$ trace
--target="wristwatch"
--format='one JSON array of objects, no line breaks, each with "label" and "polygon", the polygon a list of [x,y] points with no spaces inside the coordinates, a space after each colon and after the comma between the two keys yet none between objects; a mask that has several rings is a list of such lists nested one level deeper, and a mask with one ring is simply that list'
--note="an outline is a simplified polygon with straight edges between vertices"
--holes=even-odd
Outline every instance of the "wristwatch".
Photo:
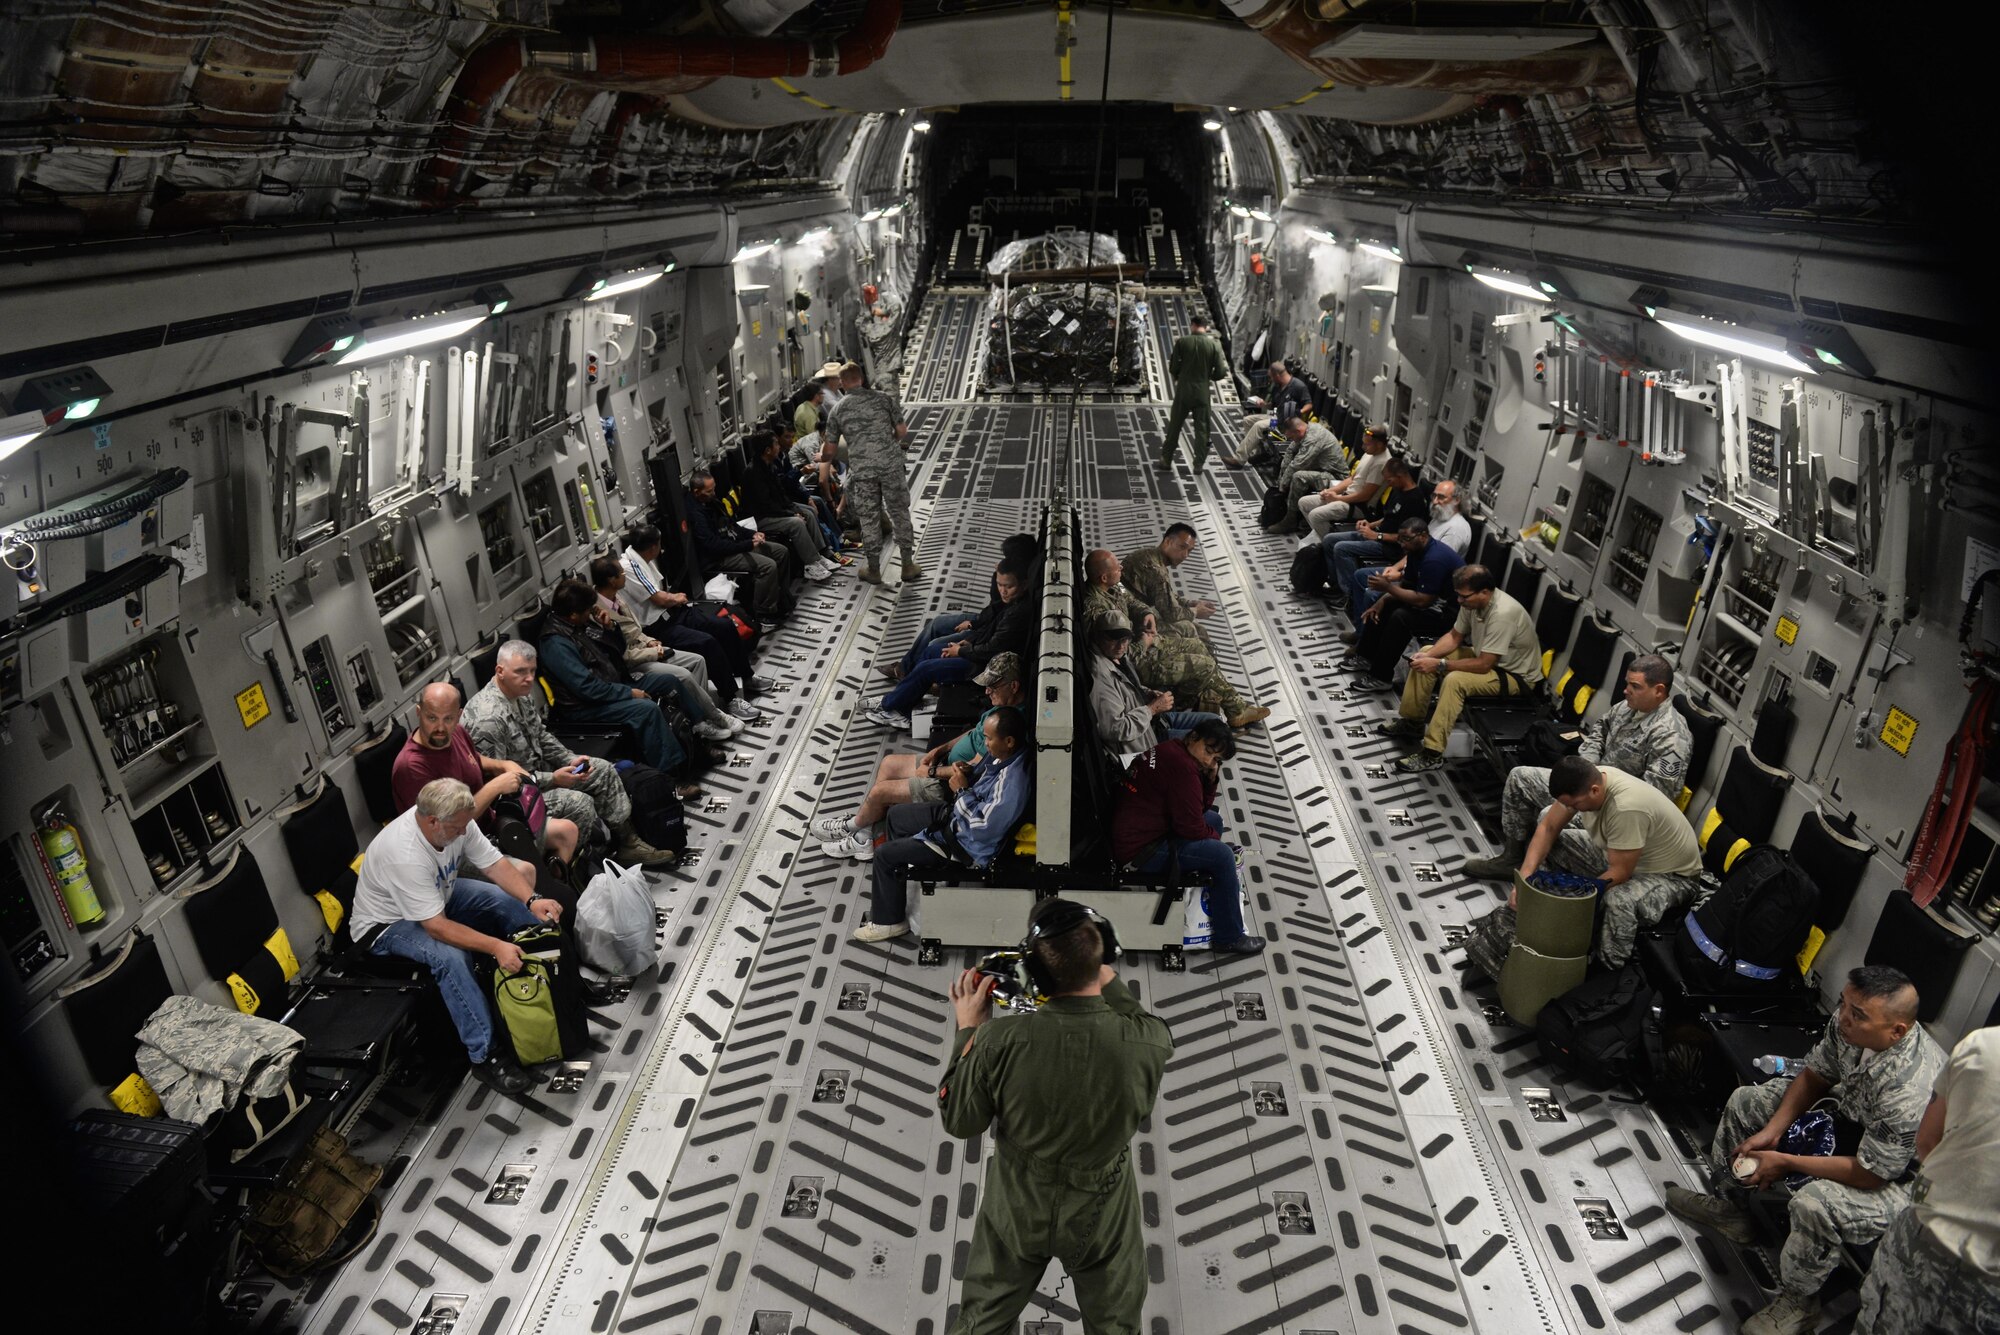
[{"label": "wristwatch", "polygon": [[531,894],[526,902],[527,906],[532,907],[532,905],[546,897],[535,891],[531,891]]}]

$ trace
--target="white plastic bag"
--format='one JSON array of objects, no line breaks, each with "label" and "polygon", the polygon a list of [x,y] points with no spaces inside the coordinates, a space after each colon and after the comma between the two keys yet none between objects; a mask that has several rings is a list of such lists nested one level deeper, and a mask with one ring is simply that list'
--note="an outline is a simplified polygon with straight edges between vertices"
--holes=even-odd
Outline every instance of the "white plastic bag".
[{"label": "white plastic bag", "polygon": [[639,975],[655,963],[657,951],[653,895],[640,867],[623,867],[607,859],[602,870],[590,880],[579,900],[573,931],[584,977],[592,981]]},{"label": "white plastic bag", "polygon": [[737,602],[737,586],[735,581],[726,574],[718,574],[711,577],[704,586],[704,597],[710,601],[732,603]]},{"label": "white plastic bag", "polygon": [[1185,915],[1182,945],[1184,949],[1207,949],[1211,947],[1211,928],[1208,904],[1209,887],[1197,884],[1189,886],[1184,893]]}]

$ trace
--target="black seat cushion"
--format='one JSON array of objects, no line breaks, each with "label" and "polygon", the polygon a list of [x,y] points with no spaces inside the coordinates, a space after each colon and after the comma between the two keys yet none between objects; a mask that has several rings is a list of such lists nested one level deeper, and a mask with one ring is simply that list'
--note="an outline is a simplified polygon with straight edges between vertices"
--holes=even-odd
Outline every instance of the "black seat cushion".
[{"label": "black seat cushion", "polygon": [[1680,803],[1685,811],[1706,773],[1716,742],[1724,723],[1722,716],[1693,703],[1685,695],[1675,694],[1670,703],[1687,723],[1691,737],[1690,756]]},{"label": "black seat cushion", "polygon": [[1517,548],[1502,583],[1502,588],[1533,616],[1536,602],[1542,588],[1542,572],[1528,562],[1522,551]]},{"label": "black seat cushion", "polygon": [[1899,889],[1889,894],[1866,952],[1865,963],[1872,965],[1887,965],[1899,969],[1911,979],[1919,993],[1918,1020],[1932,1021],[1940,1014],[1974,938],[1952,928],[1915,903],[1909,894]]},{"label": "black seat cushion", "polygon": [[108,1088],[118,1086],[135,1072],[136,1035],[160,1004],[174,993],[154,938],[136,932],[122,953],[63,1000],[63,1007],[92,1080]]},{"label": "black seat cushion", "polygon": [[368,813],[377,823],[386,824],[400,814],[394,799],[392,777],[393,765],[408,739],[408,731],[400,721],[392,721],[386,732],[379,738],[354,751],[355,773]]},{"label": "black seat cushion", "polygon": [[344,950],[351,941],[347,929],[357,877],[355,865],[361,853],[342,790],[329,777],[315,798],[285,817],[280,828],[298,883],[305,893],[318,901],[337,950]]},{"label": "black seat cushion", "polygon": [[1716,801],[1699,829],[1704,867],[1718,876],[1724,874],[1738,852],[1751,845],[1770,841],[1790,779],[1788,773],[1765,766],[1740,745],[1733,752]]},{"label": "black seat cushion", "polygon": [[1819,909],[1814,925],[1829,934],[1840,926],[1864,876],[1873,851],[1870,846],[1836,831],[1816,808],[1804,813],[1790,849],[1794,860],[1820,890]]},{"label": "black seat cushion", "polygon": [[1564,722],[1575,722],[1582,719],[1596,693],[1606,680],[1617,645],[1617,629],[1598,621],[1594,616],[1583,620],[1570,650],[1566,669],[1558,674],[1552,686],[1557,702],[1559,719]]},{"label": "black seat cushion", "polygon": [[279,921],[258,863],[248,849],[239,849],[228,871],[213,884],[193,892],[185,902],[183,915],[205,969],[212,977],[223,978],[235,971],[278,930]]}]

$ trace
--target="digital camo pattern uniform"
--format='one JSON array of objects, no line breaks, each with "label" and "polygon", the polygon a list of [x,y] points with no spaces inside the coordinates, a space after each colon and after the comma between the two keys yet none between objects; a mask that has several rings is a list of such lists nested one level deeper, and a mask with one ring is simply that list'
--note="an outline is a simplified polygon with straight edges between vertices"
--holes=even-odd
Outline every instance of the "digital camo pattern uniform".
[{"label": "digital camo pattern uniform", "polygon": [[270,1098],[284,1090],[293,1061],[305,1041],[298,1032],[278,1023],[218,1007],[184,995],[173,995],[163,1002],[137,1034],[136,1068],[156,1093],[168,1117],[199,1124],[246,1099],[252,1101]]},{"label": "digital camo pattern uniform", "polygon": [[825,437],[844,447],[849,469],[846,490],[849,506],[860,528],[866,566],[879,571],[883,546],[881,521],[885,511],[892,524],[905,563],[916,560],[916,541],[911,517],[907,475],[902,447],[894,431],[906,421],[901,406],[892,395],[873,389],[859,388],[848,393],[830,417]]},{"label": "digital camo pattern uniform", "polygon": [[1677,801],[1685,785],[1693,738],[1686,721],[1669,701],[1647,713],[1640,713],[1621,700],[1593,727],[1589,728],[1579,749],[1579,756],[1601,766],[1608,765],[1641,779],[1671,800]]},{"label": "digital camo pattern uniform", "polygon": [[[1917,1218],[1914,1209],[1905,1209],[1893,1220],[1879,1245],[1861,1291],[1859,1310],[1854,1328],[1856,1335],[1993,1335],[2000,1330],[2000,1280],[1984,1275],[1952,1254]],[[1920,1177],[1915,1190],[1921,1193],[1924,1181]]]},{"label": "digital camo pattern uniform", "polygon": [[1199,634],[1192,606],[1182,600],[1174,589],[1171,569],[1157,546],[1144,548],[1122,558],[1124,588],[1152,609],[1163,633]]},{"label": "digital camo pattern uniform", "polygon": [[950,1335],[1012,1335],[1051,1258],[1058,1259],[1071,1279],[1085,1330],[1094,1335],[1139,1335],[1148,1278],[1140,1203],[1130,1158],[1131,1139],[1155,1103],[1174,1042],[1165,1023],[1142,1009],[1123,981],[1114,978],[1099,997],[1058,996],[1032,1014],[990,1021],[978,1030],[958,1030],[938,1093],[941,1120],[947,1133],[964,1139],[995,1132],[974,1234],[965,1264],[961,1308]]},{"label": "digital camo pattern uniform", "polygon": [[1328,428],[1318,423],[1310,423],[1304,439],[1290,446],[1282,462],[1278,483],[1286,490],[1285,522],[1295,527],[1299,516],[1299,502],[1309,492],[1316,493],[1342,479],[1346,466],[1346,456],[1338,440]]},{"label": "digital camo pattern uniform", "polygon": [[1149,647],[1138,633],[1145,617],[1153,611],[1122,584],[1108,588],[1095,582],[1085,585],[1082,618],[1086,633],[1107,611],[1122,611],[1131,620],[1136,633],[1126,657],[1143,684],[1154,689],[1175,691],[1177,707],[1222,713],[1232,719],[1249,708],[1241,696],[1228,682],[1206,646],[1191,633],[1177,634],[1163,631]]},{"label": "digital camo pattern uniform", "polygon": [[[1836,1018],[1804,1060],[1804,1065],[1830,1082],[1839,1115],[1861,1125],[1864,1133],[1855,1154],[1862,1166],[1890,1185],[1869,1191],[1816,1178],[1794,1193],[1789,1208],[1791,1230],[1781,1253],[1780,1288],[1796,1297],[1816,1297],[1840,1260],[1842,1243],[1859,1244],[1877,1239],[1911,1200],[1911,1184],[1899,1180],[1913,1162],[1916,1132],[1946,1054],[1917,1024],[1899,1042],[1861,1066],[1866,1050],[1840,1040]],[[1790,1079],[1775,1079],[1732,1092],[1711,1146],[1711,1189],[1719,1194],[1734,1184],[1728,1165],[1736,1145],[1764,1127],[1781,1102]]]},{"label": "digital camo pattern uniform", "polygon": [[617,831],[627,826],[632,810],[622,782],[613,766],[602,758],[590,757],[590,773],[580,785],[561,789],[550,784],[551,773],[574,762],[570,750],[549,732],[545,719],[547,707],[537,688],[519,700],[511,700],[490,682],[466,704],[460,722],[484,756],[516,762],[530,771],[550,816],[572,820],[587,840],[595,838],[598,820]]}]

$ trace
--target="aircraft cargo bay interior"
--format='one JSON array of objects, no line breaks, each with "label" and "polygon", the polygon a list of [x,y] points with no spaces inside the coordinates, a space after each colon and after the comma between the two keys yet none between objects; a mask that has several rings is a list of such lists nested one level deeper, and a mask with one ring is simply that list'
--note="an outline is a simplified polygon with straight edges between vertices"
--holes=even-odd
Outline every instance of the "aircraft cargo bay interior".
[{"label": "aircraft cargo bay interior", "polygon": [[24,1276],[72,1329],[411,1335],[1202,1335],[1505,1332],[2000,1333],[2000,786],[2000,598],[1986,264],[1950,143],[1973,57],[1919,26],[1748,0],[1413,5],[1382,0],[238,1],[205,9],[135,0],[0,14],[8,152],[0,157],[0,942]]}]

